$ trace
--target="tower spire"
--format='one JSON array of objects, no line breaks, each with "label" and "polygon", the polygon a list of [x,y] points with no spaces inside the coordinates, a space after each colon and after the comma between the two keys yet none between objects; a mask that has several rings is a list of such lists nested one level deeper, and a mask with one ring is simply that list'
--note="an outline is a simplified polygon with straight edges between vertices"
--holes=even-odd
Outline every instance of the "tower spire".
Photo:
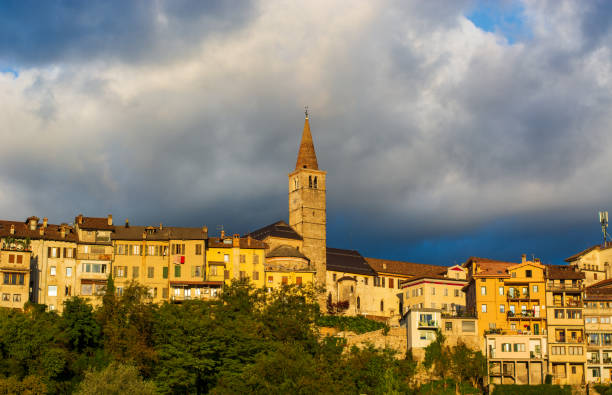
[{"label": "tower spire", "polygon": [[298,153],[296,164],[296,170],[304,168],[314,170],[318,170],[318,164],[315,150],[312,135],[310,130],[309,121],[308,106],[305,106],[305,120],[302,137]]}]

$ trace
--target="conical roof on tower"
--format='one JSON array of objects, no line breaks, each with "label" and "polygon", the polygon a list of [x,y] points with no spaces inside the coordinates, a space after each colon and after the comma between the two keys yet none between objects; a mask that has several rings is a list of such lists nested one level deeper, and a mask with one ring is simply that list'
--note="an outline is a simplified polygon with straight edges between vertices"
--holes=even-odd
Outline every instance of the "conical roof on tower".
[{"label": "conical roof on tower", "polygon": [[318,170],[318,164],[312,137],[309,124],[309,119],[307,114],[305,120],[302,137],[300,145],[297,159],[296,164],[296,170],[304,168],[305,169],[311,169]]}]

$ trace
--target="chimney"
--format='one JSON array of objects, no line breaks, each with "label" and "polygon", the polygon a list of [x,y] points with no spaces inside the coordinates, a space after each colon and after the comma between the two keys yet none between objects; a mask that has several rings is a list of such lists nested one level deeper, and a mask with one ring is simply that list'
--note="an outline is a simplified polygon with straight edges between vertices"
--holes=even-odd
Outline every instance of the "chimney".
[{"label": "chimney", "polygon": [[38,225],[38,217],[32,216],[26,220],[26,224],[27,223],[29,228],[31,231],[35,231]]},{"label": "chimney", "polygon": [[252,239],[250,235],[248,235],[247,238],[247,246],[250,247],[251,247],[251,241]]},{"label": "chimney", "polygon": [[129,219],[126,218],[125,223],[125,228],[129,228]]},{"label": "chimney", "polygon": [[238,234],[234,234],[233,237],[233,242],[232,244],[234,248],[239,248],[240,246],[240,235]]},{"label": "chimney", "polygon": [[163,225],[160,221],[159,228],[159,230],[162,230],[163,229]]},{"label": "chimney", "polygon": [[77,218],[77,223],[80,225],[82,225],[83,221],[83,214],[79,214]]},{"label": "chimney", "polygon": [[522,263],[525,263],[527,261],[526,254],[522,254]]},{"label": "chimney", "polygon": [[11,224],[10,229],[10,234],[14,234],[15,232],[15,228],[14,224]]},{"label": "chimney", "polygon": [[45,232],[45,228],[44,227],[40,227],[39,230],[40,237],[41,236],[43,236]]},{"label": "chimney", "polygon": [[208,234],[208,228],[205,224],[202,228],[202,233],[206,235]]},{"label": "chimney", "polygon": [[107,218],[108,225],[111,226],[113,225],[113,221],[112,214],[109,214]]},{"label": "chimney", "polygon": [[43,219],[43,225],[41,225],[45,228],[47,227],[48,223],[48,219],[49,218],[45,217]]},{"label": "chimney", "polygon": [[60,235],[63,240],[66,236],[66,227],[63,225],[61,225],[60,228]]},{"label": "chimney", "polygon": [[147,234],[146,236],[146,231],[143,231],[142,236],[143,240],[146,240]]},{"label": "chimney", "polygon": [[223,230],[221,230],[220,235],[220,239],[222,239],[222,241],[225,237],[225,231]]}]

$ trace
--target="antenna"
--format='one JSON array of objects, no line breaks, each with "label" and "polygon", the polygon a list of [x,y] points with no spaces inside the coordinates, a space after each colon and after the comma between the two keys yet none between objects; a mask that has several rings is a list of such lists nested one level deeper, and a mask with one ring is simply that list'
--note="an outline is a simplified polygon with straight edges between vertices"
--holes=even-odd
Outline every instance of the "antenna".
[{"label": "antenna", "polygon": [[607,229],[608,225],[608,212],[606,211],[600,211],[599,214],[599,220],[602,228],[603,238],[603,244],[605,247],[608,237]]}]

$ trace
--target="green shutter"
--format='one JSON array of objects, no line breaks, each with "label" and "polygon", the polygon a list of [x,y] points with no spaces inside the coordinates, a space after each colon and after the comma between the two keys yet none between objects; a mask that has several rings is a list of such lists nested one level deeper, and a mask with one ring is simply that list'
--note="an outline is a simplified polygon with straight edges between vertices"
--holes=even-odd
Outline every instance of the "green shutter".
[{"label": "green shutter", "polygon": [[179,265],[175,265],[175,278],[180,278],[181,276],[181,266]]},{"label": "green shutter", "polygon": [[166,279],[168,278],[168,267],[163,267],[163,278]]}]

